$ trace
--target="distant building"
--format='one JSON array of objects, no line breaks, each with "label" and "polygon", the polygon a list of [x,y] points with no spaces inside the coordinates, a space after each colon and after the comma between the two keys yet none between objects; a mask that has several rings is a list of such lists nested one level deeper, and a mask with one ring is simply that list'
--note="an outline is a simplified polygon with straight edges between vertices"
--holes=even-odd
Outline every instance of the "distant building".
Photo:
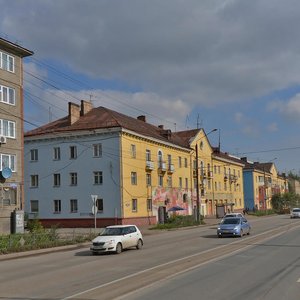
[{"label": "distant building", "polygon": [[11,213],[16,209],[23,209],[24,200],[23,181],[23,158],[24,154],[23,149],[23,63],[22,59],[33,54],[33,52],[0,37],[0,130],[0,168],[1,172],[0,181],[0,233],[9,233],[11,230]]},{"label": "distant building", "polygon": [[271,201],[272,196],[276,194],[282,194],[288,191],[287,182],[284,176],[280,175],[277,170],[275,164],[272,162],[263,163],[255,162],[249,162],[246,157],[240,158],[245,162],[245,166],[243,172],[244,182],[244,186],[245,206],[251,210],[254,209],[261,210],[270,209],[272,208]]}]

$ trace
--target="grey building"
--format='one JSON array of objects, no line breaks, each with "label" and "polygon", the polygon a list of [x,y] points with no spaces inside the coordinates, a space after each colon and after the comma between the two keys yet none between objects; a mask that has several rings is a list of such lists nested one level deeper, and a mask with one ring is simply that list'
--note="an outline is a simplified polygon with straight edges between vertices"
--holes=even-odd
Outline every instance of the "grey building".
[{"label": "grey building", "polygon": [[23,147],[23,58],[32,55],[33,52],[5,39],[0,38],[0,172],[0,233],[9,233],[11,230],[11,213],[16,209],[23,209],[24,203],[24,193],[23,189],[24,183],[24,175],[23,158],[24,154]]}]

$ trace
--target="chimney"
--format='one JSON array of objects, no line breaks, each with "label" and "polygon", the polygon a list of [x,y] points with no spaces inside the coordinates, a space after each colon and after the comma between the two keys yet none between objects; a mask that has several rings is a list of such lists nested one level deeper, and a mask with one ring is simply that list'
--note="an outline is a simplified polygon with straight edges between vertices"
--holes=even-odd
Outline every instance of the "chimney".
[{"label": "chimney", "polygon": [[164,129],[164,125],[159,125],[157,126],[161,129]]},{"label": "chimney", "polygon": [[75,123],[75,122],[79,120],[80,116],[80,106],[74,103],[70,102],[68,103],[69,107],[68,106],[69,110],[69,114],[68,116],[69,120],[69,124],[71,125]]},{"label": "chimney", "polygon": [[87,113],[93,109],[93,106],[91,102],[89,101],[81,100],[81,107],[80,116],[84,116]]},{"label": "chimney", "polygon": [[167,130],[162,130],[161,133],[161,135],[165,137],[169,140],[171,139],[171,137],[172,133],[170,129],[165,129]]},{"label": "chimney", "polygon": [[245,162],[247,162],[247,157],[241,157],[241,160]]},{"label": "chimney", "polygon": [[141,115],[136,118],[141,121],[146,122],[146,116],[145,115]]}]

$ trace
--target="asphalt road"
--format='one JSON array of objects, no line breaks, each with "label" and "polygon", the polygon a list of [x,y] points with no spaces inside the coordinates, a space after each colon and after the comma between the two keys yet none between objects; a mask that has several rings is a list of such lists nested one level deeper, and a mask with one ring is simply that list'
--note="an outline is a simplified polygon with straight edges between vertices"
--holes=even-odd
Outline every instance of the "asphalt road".
[{"label": "asphalt road", "polygon": [[[283,241],[276,239],[288,237],[294,232],[299,234],[299,229],[292,230],[296,226],[300,227],[300,220],[292,220],[287,216],[275,216],[251,220],[253,230],[251,235],[243,238],[227,238],[219,239],[216,235],[216,226],[203,227],[167,232],[145,236],[145,247],[141,250],[128,250],[119,255],[104,255],[92,256],[88,248],[77,249],[4,261],[0,261],[0,299],[38,299],[43,300],[72,299],[113,299],[126,296],[126,299],[139,299],[149,297],[146,292],[142,297],[138,294],[132,294],[135,290],[139,294],[142,287],[147,292],[149,284],[156,288],[157,281],[162,283],[157,292],[164,286],[168,286],[172,280],[185,274],[193,274],[199,270],[205,270],[194,276],[199,278],[197,282],[210,289],[216,290],[216,283],[221,284],[221,291],[226,290],[227,285],[231,286],[250,271],[249,276],[254,285],[258,285],[257,277],[249,267],[258,261],[261,269],[266,260],[267,265],[278,265],[271,261],[271,257],[282,262],[281,268],[292,268],[291,261],[286,261],[274,255],[268,255],[272,249],[282,249],[283,256],[298,258],[299,264],[300,244],[299,238],[285,240],[290,247],[281,247]],[[276,234],[274,247],[263,247],[259,246],[274,241],[269,239]],[[236,267],[241,265],[243,255],[245,255],[247,263],[242,267]],[[219,277],[219,268],[224,267],[223,276]],[[232,276],[230,264],[234,266],[235,277]],[[186,278],[187,289],[192,291],[191,285]],[[211,299],[236,299],[228,296],[220,298],[210,298]],[[199,298],[199,290],[195,289],[195,298]],[[236,289],[241,291],[238,286],[245,287],[239,282]],[[258,249],[252,254],[243,254]],[[292,249],[299,253],[296,257]],[[169,283],[166,278],[173,278]],[[260,280],[261,284],[269,284]],[[209,295],[203,298],[209,300]],[[277,230],[284,231],[283,235]],[[232,262],[225,262],[232,258]],[[153,294],[155,290],[151,290],[150,294]],[[159,299],[168,299],[163,296]],[[259,298],[245,298],[249,299],[261,299]],[[274,228],[277,232],[271,232]],[[259,267],[253,267],[253,271]],[[284,299],[295,299],[293,298],[280,298]]]}]

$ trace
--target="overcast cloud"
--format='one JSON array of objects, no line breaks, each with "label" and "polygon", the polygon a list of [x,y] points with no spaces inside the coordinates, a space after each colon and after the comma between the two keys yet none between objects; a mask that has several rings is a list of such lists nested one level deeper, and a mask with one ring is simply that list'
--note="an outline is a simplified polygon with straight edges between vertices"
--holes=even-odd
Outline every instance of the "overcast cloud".
[{"label": "overcast cloud", "polygon": [[[296,0],[253,0],[249,1],[237,0],[121,0],[94,1],[70,0],[25,0],[6,1],[0,0],[0,35],[20,40],[23,46],[35,51],[34,58],[63,64],[77,74],[82,74],[95,80],[99,79],[122,83],[127,89],[109,88],[81,89],[71,91],[66,87],[59,91],[51,91],[49,87],[42,92],[34,91],[42,98],[53,103],[53,92],[67,100],[65,92],[71,93],[75,99],[86,98],[91,93],[95,103],[127,113],[134,107],[153,115],[158,115],[172,122],[184,124],[185,118],[200,109],[206,126],[226,126],[220,123],[222,113],[229,113],[232,122],[239,125],[240,133],[251,138],[258,138],[267,132],[281,134],[283,130],[283,119],[299,126],[300,112],[300,102],[298,93],[288,96],[276,93],[295,87],[299,88],[300,78],[300,41],[299,37],[300,19],[300,2]],[[52,107],[53,116],[66,115],[67,103],[56,99],[58,108]],[[213,123],[205,113],[210,110],[220,110]],[[45,72],[32,65],[26,65],[33,72]],[[122,102],[128,103],[126,107],[121,108]],[[276,120],[272,119],[276,113]]]}]

